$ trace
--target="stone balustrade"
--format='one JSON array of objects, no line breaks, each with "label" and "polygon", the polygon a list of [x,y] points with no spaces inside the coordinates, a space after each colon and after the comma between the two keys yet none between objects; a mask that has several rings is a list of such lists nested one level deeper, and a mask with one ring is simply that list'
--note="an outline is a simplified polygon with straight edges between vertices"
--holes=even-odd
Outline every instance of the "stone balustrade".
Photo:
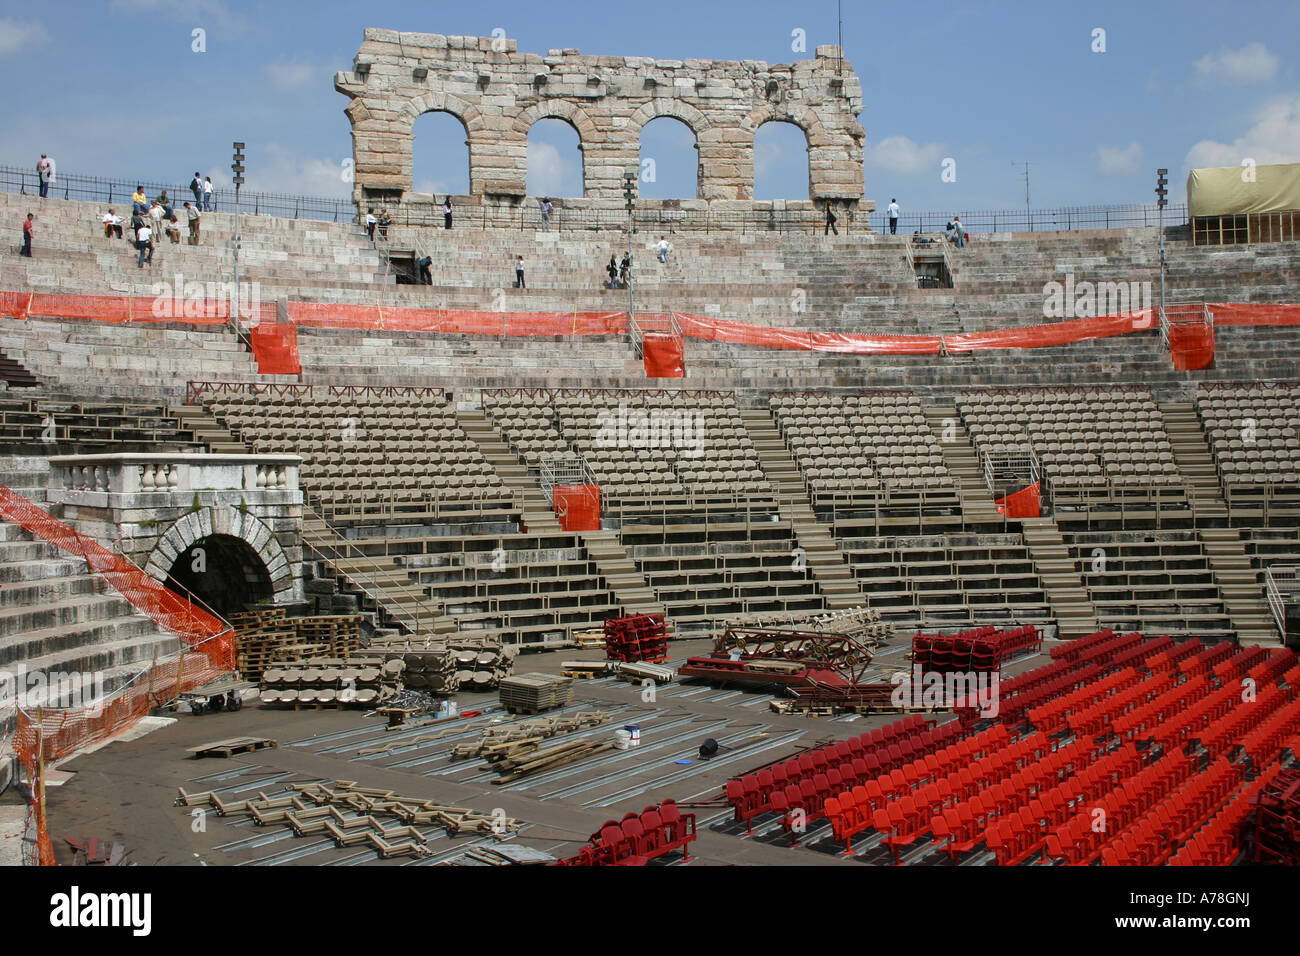
[{"label": "stone balustrade", "polygon": [[194,492],[287,493],[297,504],[301,499],[298,483],[300,457],[287,455],[243,455],[164,453],[120,453],[116,454],[59,456],[51,458],[50,501],[62,503],[107,506],[110,496],[123,496],[117,502],[140,495],[161,494],[190,494]]}]

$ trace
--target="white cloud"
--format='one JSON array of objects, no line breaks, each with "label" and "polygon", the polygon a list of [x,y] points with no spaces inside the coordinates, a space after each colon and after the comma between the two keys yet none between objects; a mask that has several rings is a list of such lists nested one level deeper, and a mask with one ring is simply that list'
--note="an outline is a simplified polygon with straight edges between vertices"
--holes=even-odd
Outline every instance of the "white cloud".
[{"label": "white cloud", "polygon": [[0,18],[0,57],[30,49],[48,41],[49,35],[45,27],[38,21],[25,21],[8,18]]},{"label": "white cloud", "polygon": [[908,136],[900,136],[887,137],[874,146],[868,145],[865,151],[868,168],[877,168],[904,174],[916,174],[930,171],[937,167],[947,150],[945,144],[940,143],[916,144]]},{"label": "white cloud", "polygon": [[111,0],[110,9],[115,13],[145,15],[152,18],[158,17],[206,29],[215,26],[235,31],[241,31],[247,28],[247,20],[243,15],[232,12],[225,0]]},{"label": "white cloud", "polygon": [[[350,198],[353,184],[343,177],[345,168],[339,160],[306,156],[278,143],[268,143],[258,156],[250,156],[244,189],[251,191],[340,198]],[[216,184],[219,178],[214,173],[213,180]]]},{"label": "white cloud", "polygon": [[576,164],[565,159],[553,144],[533,141],[528,144],[528,159],[527,188],[530,195],[582,196],[582,188]]},{"label": "white cloud", "polygon": [[1244,134],[1230,144],[1211,140],[1203,140],[1192,146],[1185,159],[1188,168],[1240,165],[1243,159],[1250,158],[1259,164],[1291,163],[1300,161],[1300,93],[1293,93],[1265,104],[1253,117],[1253,124]]},{"label": "white cloud", "polygon": [[1207,54],[1195,63],[1197,74],[1203,78],[1241,84],[1268,82],[1276,76],[1280,62],[1279,57],[1268,50],[1262,42],[1251,42],[1238,49],[1223,49],[1217,53]]},{"label": "white cloud", "polygon": [[272,85],[282,91],[294,91],[318,82],[324,82],[331,74],[327,71],[307,63],[291,62],[279,62],[266,65],[266,69]]},{"label": "white cloud", "polygon": [[1136,141],[1124,147],[1100,146],[1094,155],[1099,172],[1104,175],[1129,176],[1136,174],[1139,170],[1144,153],[1142,146]]}]

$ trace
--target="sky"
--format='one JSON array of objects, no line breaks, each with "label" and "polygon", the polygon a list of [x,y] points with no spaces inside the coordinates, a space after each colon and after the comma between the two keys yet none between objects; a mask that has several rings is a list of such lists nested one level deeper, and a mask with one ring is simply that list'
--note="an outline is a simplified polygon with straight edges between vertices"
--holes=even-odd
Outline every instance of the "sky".
[{"label": "sky", "polygon": [[[844,56],[862,81],[866,195],[882,208],[895,196],[908,211],[1023,209],[1026,161],[1033,208],[1151,202],[1157,166],[1170,169],[1170,201],[1184,201],[1187,170],[1201,166],[1300,161],[1300,2],[1179,2],[868,2],[844,0]],[[526,53],[576,47],[584,54],[763,60],[776,64],[813,56],[817,45],[837,42],[836,0],[661,0],[633,3],[497,0],[493,3],[191,0],[108,0],[34,3],[0,0],[0,65],[11,78],[11,94],[0,102],[0,164],[30,168],[45,151],[64,173],[184,183],[196,169],[228,184],[232,140],[246,142],[246,190],[342,197],[350,195],[343,164],[352,154],[346,97],[333,90],[334,71],[350,69],[365,27],[490,37],[498,27]],[[415,125],[415,187],[420,191],[465,193],[469,174],[463,127],[445,114],[425,114]],[[755,153],[757,198],[808,198],[807,159],[801,132],[776,122],[760,129]],[[646,126],[641,157],[655,159],[655,182],[642,184],[643,196],[693,198],[697,173],[690,129],[666,117]],[[553,120],[537,123],[529,137],[529,193],[560,196],[580,194],[580,160],[573,128]]]}]

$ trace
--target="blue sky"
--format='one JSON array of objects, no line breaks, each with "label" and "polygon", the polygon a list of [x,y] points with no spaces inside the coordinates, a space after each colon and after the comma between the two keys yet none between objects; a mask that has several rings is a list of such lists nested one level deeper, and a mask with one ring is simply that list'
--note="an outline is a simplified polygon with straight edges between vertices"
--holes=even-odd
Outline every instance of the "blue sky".
[{"label": "blue sky", "polygon": [[[1033,207],[1148,202],[1157,166],[1171,169],[1172,200],[1182,200],[1186,171],[1194,166],[1300,161],[1300,4],[1293,2],[943,2],[846,2],[844,6],[844,53],[863,83],[867,195],[883,207],[893,195],[910,211],[1016,208],[1024,205],[1023,162],[1029,160]],[[182,182],[196,169],[228,182],[231,140],[247,142],[248,189],[320,195],[348,195],[339,164],[352,153],[345,97],[333,91],[333,71],[349,68],[365,27],[488,36],[499,26],[527,53],[574,46],[584,53],[788,61],[811,56],[817,45],[836,42],[835,1],[682,0],[628,3],[521,2],[466,3],[244,2],[237,0],[111,0],[34,3],[0,2],[0,65],[10,77],[11,93],[0,105],[0,163],[29,167],[47,151],[65,172]],[[446,117],[429,113],[416,126],[416,187],[463,192],[467,166],[463,132]],[[761,131],[756,154],[759,197],[807,198],[807,169],[802,137],[792,128],[772,123]],[[689,130],[669,119],[648,126],[642,154],[656,159],[657,181],[642,187],[646,196],[694,196],[695,160]],[[572,196],[577,190],[576,134],[559,122],[539,123],[530,138],[530,192]],[[807,53],[792,52],[792,30],[805,30]],[[206,52],[192,52],[195,28],[206,30]],[[956,180],[941,181],[944,159],[955,160]],[[1104,30],[1105,52],[1094,52],[1096,29]]]}]

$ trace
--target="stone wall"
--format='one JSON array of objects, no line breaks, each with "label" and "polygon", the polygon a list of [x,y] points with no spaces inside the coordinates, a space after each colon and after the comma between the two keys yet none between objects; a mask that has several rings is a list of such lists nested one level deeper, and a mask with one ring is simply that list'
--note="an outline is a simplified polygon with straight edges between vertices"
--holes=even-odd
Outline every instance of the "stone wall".
[{"label": "stone wall", "polygon": [[622,206],[625,174],[639,169],[640,133],[645,124],[658,117],[676,117],[694,131],[698,153],[698,199],[711,203],[753,203],[755,132],[767,121],[789,122],[803,130],[809,146],[809,199],[845,202],[862,215],[864,130],[855,119],[862,107],[860,82],[835,46],[817,46],[815,58],[777,65],[751,60],[657,60],[649,57],[583,56],[575,49],[551,50],[546,57],[518,52],[516,41],[505,38],[464,37],[367,29],[352,71],[336,73],[335,88],[351,99],[345,111],[352,123],[355,169],[354,200],[363,205],[431,202],[433,197],[413,193],[413,123],[423,112],[446,111],[465,124],[470,156],[470,191],[476,201],[518,202],[526,193],[528,131],[536,121],[553,117],[570,123],[580,138],[585,198]]}]

